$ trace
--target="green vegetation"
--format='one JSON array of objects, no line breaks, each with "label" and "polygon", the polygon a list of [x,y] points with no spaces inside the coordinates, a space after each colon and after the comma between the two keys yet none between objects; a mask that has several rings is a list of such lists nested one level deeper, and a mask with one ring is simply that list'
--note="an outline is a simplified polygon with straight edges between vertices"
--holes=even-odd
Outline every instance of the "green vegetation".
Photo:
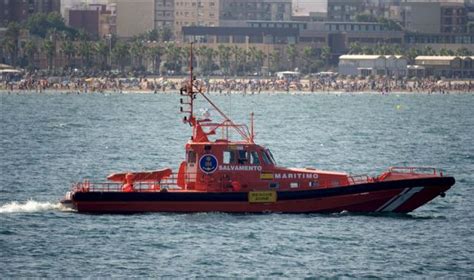
[{"label": "green vegetation", "polygon": [[[56,74],[65,74],[76,72],[80,74],[106,72],[122,73],[133,72],[137,75],[148,73],[173,75],[186,73],[188,68],[189,45],[170,41],[172,34],[169,28],[148,31],[128,40],[119,40],[113,35],[102,38],[92,38],[83,31],[67,27],[58,13],[52,13],[47,15],[41,14],[34,15],[25,23],[21,25],[14,22],[9,24],[0,46],[0,63],[5,63],[24,68],[30,71],[41,70]],[[220,45],[214,48],[198,43],[194,53],[194,68],[197,73],[203,75],[261,75],[287,70],[297,70],[303,73],[313,73],[333,68],[337,60],[329,47],[318,47],[306,44],[302,47],[295,44],[274,47],[266,45],[252,46]],[[429,46],[422,49],[408,48],[393,44],[382,44],[371,46],[352,43],[348,51],[351,54],[375,54],[386,55],[393,54],[406,55],[412,62],[417,55],[456,55],[463,56],[474,55],[467,48],[457,50],[443,49],[436,51]],[[357,20],[380,22],[395,30],[399,27],[395,22],[375,18],[365,15],[360,15]]]}]

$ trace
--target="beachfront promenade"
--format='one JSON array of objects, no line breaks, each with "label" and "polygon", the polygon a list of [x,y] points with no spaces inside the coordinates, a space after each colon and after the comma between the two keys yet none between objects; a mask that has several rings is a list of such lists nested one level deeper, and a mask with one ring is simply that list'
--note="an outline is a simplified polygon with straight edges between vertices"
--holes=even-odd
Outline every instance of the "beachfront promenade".
[{"label": "beachfront promenade", "polygon": [[[345,92],[349,93],[362,92],[372,92],[385,94],[393,92],[408,93],[474,93],[474,81],[448,81],[429,79],[401,79],[379,78],[332,78],[319,78],[295,80],[291,81],[266,78],[212,78],[199,80],[200,85],[206,92],[226,94],[236,93],[251,94],[281,92],[304,92],[308,93],[327,92]],[[27,91],[39,93],[49,91],[82,93],[105,92],[112,93],[135,92],[164,93],[176,92],[186,81],[186,77],[133,78],[37,78],[30,77],[14,82],[0,82],[0,91]]]}]

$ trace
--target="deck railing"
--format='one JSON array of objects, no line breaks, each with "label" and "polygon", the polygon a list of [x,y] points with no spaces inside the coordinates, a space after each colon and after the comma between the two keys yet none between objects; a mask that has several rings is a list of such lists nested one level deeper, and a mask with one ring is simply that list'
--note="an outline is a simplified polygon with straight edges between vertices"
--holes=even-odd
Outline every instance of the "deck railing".
[{"label": "deck railing", "polygon": [[436,169],[437,168],[431,167],[390,167],[387,172],[400,173],[419,174],[426,174],[435,175],[439,174],[441,175],[443,174]]},{"label": "deck railing", "polygon": [[371,177],[365,174],[361,175],[354,175],[348,176],[349,183],[350,185],[357,184],[361,184],[374,182],[374,179]]},{"label": "deck railing", "polygon": [[[177,174],[172,174],[170,177],[164,178],[158,181],[137,182],[133,182],[133,191],[140,192],[158,192],[170,189],[181,189],[177,183]],[[88,180],[84,180],[83,182],[75,183],[72,187],[73,191],[80,192],[122,192],[124,187],[125,183],[119,182],[92,182]],[[187,181],[188,177],[184,179]]]}]

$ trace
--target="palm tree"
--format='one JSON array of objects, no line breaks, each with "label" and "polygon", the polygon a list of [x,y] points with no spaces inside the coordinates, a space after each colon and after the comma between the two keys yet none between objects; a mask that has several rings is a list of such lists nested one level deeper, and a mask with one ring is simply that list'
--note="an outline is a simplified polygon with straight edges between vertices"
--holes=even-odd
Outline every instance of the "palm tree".
[{"label": "palm tree", "polygon": [[51,71],[53,67],[53,60],[56,52],[56,48],[54,43],[53,40],[49,39],[45,39],[43,42],[43,50],[47,58],[48,70]]},{"label": "palm tree", "polygon": [[290,68],[291,70],[295,69],[296,65],[296,62],[299,55],[299,53],[297,49],[295,44],[291,44],[287,46],[287,54],[288,60],[290,64]]},{"label": "palm tree", "polygon": [[145,51],[145,48],[142,41],[140,40],[136,40],[134,41],[133,41],[131,46],[130,51],[132,57],[134,68],[142,70],[143,68],[143,59]]},{"label": "palm tree", "polygon": [[422,54],[421,50],[415,48],[410,48],[405,54],[408,58],[411,63],[414,63],[417,56],[423,55]]},{"label": "palm tree", "polygon": [[349,51],[350,54],[361,54],[362,52],[363,51],[361,46],[360,43],[356,42],[354,42],[350,44]]},{"label": "palm tree", "polygon": [[315,55],[314,57],[315,52],[314,48],[308,46],[303,49],[302,59],[303,61],[303,66],[301,70],[305,73],[310,73],[312,70],[311,64],[312,66],[314,59],[315,61]]},{"label": "palm tree", "polygon": [[66,60],[65,66],[66,68],[70,68],[71,66],[71,62],[76,53],[76,48],[73,42],[69,40],[66,40],[62,42],[61,49],[62,54],[65,56]]},{"label": "palm tree", "polygon": [[331,57],[331,50],[329,46],[326,46],[321,49],[321,57],[324,62],[326,66],[329,66]]},{"label": "palm tree", "polygon": [[29,40],[28,40],[25,45],[24,48],[24,52],[27,57],[28,61],[28,66],[29,70],[33,70],[35,67],[35,56],[38,52],[38,48],[36,44],[33,41]]},{"label": "palm tree", "polygon": [[119,42],[117,42],[114,47],[112,51],[112,56],[114,61],[119,65],[121,73],[122,72],[123,72],[125,68],[125,66],[130,56],[129,47],[127,43]]},{"label": "palm tree", "polygon": [[248,59],[250,63],[249,63],[252,69],[252,71],[259,73],[261,72],[266,56],[264,52],[260,50],[259,50],[255,47],[251,46],[253,47],[250,47],[248,53],[249,57]]},{"label": "palm tree", "polygon": [[159,32],[159,37],[161,40],[161,42],[169,42],[173,36],[172,31],[169,27],[165,26],[161,28]]},{"label": "palm tree", "polygon": [[229,74],[230,68],[230,61],[231,51],[230,47],[220,44],[218,47],[219,64],[221,69],[225,74]]},{"label": "palm tree", "polygon": [[[161,63],[161,58],[165,51],[163,47],[160,45],[156,45],[147,49],[148,53],[147,52],[148,56],[152,61],[153,72],[155,73],[159,72],[159,67]],[[157,70],[158,68],[158,72]]]},{"label": "palm tree", "polygon": [[4,46],[5,52],[9,54],[10,55],[11,63],[15,67],[18,59],[18,54],[19,50],[18,47],[18,43],[20,35],[20,31],[21,27],[17,22],[10,22],[5,33]]},{"label": "palm tree", "polygon": [[272,72],[276,72],[280,70],[281,58],[280,54],[278,51],[274,50],[270,55],[270,61],[269,70]]},{"label": "palm tree", "polygon": [[97,56],[98,60],[98,64],[100,69],[103,70],[107,69],[107,60],[109,53],[109,49],[107,45],[104,41],[99,41],[94,44],[94,50]]},{"label": "palm tree", "polygon": [[423,50],[422,49],[423,55],[429,56],[433,56],[436,55],[436,51],[430,46],[426,46]]},{"label": "palm tree", "polygon": [[3,51],[7,54],[8,54],[10,58],[10,62],[12,65],[16,65],[17,50],[17,46],[15,43],[15,41],[10,38],[4,38],[3,42],[2,43],[3,47]]},{"label": "palm tree", "polygon": [[456,50],[455,54],[459,56],[471,56],[472,54],[472,52],[468,49],[464,47],[462,48],[460,48]]},{"label": "palm tree", "polygon": [[87,68],[91,67],[93,54],[93,50],[90,42],[86,40],[81,40],[78,51],[79,55],[81,56],[82,64],[85,68]]},{"label": "palm tree", "polygon": [[168,70],[174,71],[176,73],[180,73],[181,71],[183,55],[183,49],[175,44],[176,43],[168,43],[165,48],[166,59],[165,66]]},{"label": "palm tree", "polygon": [[200,46],[197,50],[197,52],[196,52],[199,57],[200,67],[202,70],[204,74],[210,74],[214,69],[215,65],[214,58],[216,54],[216,53],[213,49],[206,46]]},{"label": "palm tree", "polygon": [[231,66],[231,71],[232,75],[236,75],[243,71],[243,66],[245,62],[246,58],[246,54],[244,50],[243,49],[239,47],[234,45],[230,50],[231,50],[231,55],[233,59],[233,62]]}]

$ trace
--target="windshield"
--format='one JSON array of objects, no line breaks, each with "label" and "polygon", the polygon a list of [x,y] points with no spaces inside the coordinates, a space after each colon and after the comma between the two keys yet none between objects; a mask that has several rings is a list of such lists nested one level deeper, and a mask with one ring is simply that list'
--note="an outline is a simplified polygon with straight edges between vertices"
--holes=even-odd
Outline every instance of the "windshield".
[{"label": "windshield", "polygon": [[271,151],[267,149],[265,150],[264,150],[262,154],[263,158],[263,160],[267,163],[277,164],[276,163],[275,158],[273,156],[272,152],[269,152]]}]

